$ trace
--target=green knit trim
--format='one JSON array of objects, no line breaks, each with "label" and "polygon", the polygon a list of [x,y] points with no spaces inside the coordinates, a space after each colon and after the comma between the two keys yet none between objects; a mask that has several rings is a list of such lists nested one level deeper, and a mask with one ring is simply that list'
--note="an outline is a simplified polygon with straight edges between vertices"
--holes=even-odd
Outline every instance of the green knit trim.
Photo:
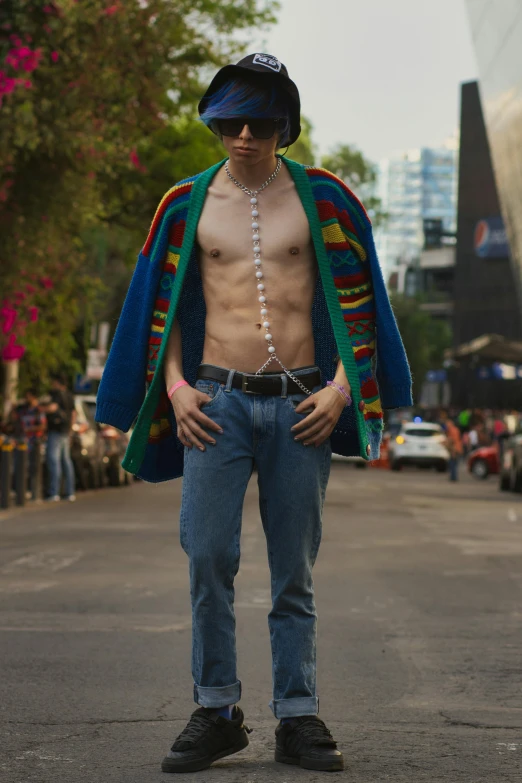
[{"label": "green knit trim", "polygon": [[343,227],[341,223],[339,223],[341,230],[344,235],[348,240],[351,239],[358,244],[362,244],[361,239],[355,234],[344,227]]},{"label": "green knit trim", "polygon": [[[165,352],[178,304],[184,278],[189,262],[196,234],[197,227],[202,210],[208,187],[216,173],[226,161],[222,160],[201,174],[193,184],[190,198],[182,248],[175,278],[165,327],[153,378],[142,406],[122,465],[128,471],[134,473],[138,470],[143,460],[148,443],[150,424],[157,406],[162,387],[159,382]],[[165,214],[163,221],[170,214],[170,210]]]},{"label": "green knit trim", "polygon": [[330,225],[336,224],[339,223],[338,219],[335,217],[326,220],[321,222],[321,227],[324,228]]},{"label": "green knit trim", "polygon": [[[321,227],[311,182],[305,168],[301,165],[291,160],[284,159],[290,173],[293,179],[309,222],[313,242],[326,300],[339,353],[350,384],[360,448],[360,454],[365,460],[369,459],[366,449],[368,445],[368,436],[363,413],[358,408],[361,401],[360,380],[352,346],[348,336],[347,329],[339,304],[337,290],[335,286],[326,250],[322,236]],[[338,188],[346,201],[347,196]],[[329,182],[332,187],[337,187],[335,183]]]}]

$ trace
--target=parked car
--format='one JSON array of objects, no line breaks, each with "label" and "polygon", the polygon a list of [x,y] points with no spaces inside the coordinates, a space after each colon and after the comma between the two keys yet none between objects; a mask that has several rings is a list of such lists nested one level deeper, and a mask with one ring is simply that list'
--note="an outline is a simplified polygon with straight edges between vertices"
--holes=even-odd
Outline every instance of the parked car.
[{"label": "parked car", "polygon": [[83,408],[94,423],[98,433],[98,437],[101,441],[100,465],[99,470],[99,482],[101,486],[122,486],[130,483],[130,475],[122,468],[121,463],[128,445],[129,435],[112,426],[94,422],[96,395],[77,395],[76,399],[80,401]]},{"label": "parked car", "polygon": [[100,486],[106,486],[107,482],[104,475],[106,471],[103,461],[105,447],[89,403],[89,397],[81,395],[75,395],[76,422],[73,424],[71,440],[71,454],[79,487],[85,489],[96,488]]},{"label": "parked car", "polygon": [[450,455],[445,444],[446,437],[442,428],[439,424],[424,422],[404,422],[396,436],[390,436],[388,453],[391,470],[401,470],[404,465],[414,465],[424,468],[434,467],[440,472],[446,472]]},{"label": "parked car", "polygon": [[500,467],[500,480],[499,485],[501,490],[505,491],[522,492],[522,431],[506,439],[503,450],[503,454]]},{"label": "parked car", "polygon": [[468,470],[478,479],[485,479],[491,474],[498,474],[500,471],[499,449],[497,444],[480,447],[473,450],[468,457]]}]

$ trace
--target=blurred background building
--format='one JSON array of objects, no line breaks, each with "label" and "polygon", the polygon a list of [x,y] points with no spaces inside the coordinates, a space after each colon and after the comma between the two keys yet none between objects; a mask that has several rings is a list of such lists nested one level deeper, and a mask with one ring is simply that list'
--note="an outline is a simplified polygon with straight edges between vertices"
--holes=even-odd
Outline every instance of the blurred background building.
[{"label": "blurred background building", "polygon": [[458,215],[456,260],[454,284],[453,345],[452,358],[456,361],[451,370],[451,399],[454,404],[486,407],[519,408],[522,395],[522,3],[490,0],[467,0],[469,18],[479,66],[480,81],[462,85],[460,151],[458,183]]},{"label": "blurred background building", "polygon": [[480,91],[502,213],[511,249],[511,261],[520,304],[522,307],[522,3],[518,0],[467,0],[467,8],[479,72]]},{"label": "blurred background building", "polygon": [[391,289],[402,293],[413,294],[419,287],[419,277],[409,272],[418,269],[424,244],[424,220],[439,220],[443,231],[454,233],[456,226],[456,202],[458,142],[452,139],[440,148],[423,148],[410,150],[391,158],[381,160],[378,167],[376,191],[387,217],[384,226],[376,232],[377,247],[384,275]]}]

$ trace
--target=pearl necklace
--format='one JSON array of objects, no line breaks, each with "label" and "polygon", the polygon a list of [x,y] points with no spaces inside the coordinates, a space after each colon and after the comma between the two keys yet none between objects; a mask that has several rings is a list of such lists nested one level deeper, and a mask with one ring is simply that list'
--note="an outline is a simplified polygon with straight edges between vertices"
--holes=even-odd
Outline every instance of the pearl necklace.
[{"label": "pearl necklace", "polygon": [[233,183],[250,197],[253,237],[253,247],[255,274],[257,282],[258,301],[261,305],[260,311],[263,321],[263,326],[268,348],[269,358],[255,374],[261,374],[266,367],[273,361],[277,361],[288,376],[307,394],[312,394],[283,364],[277,355],[270,329],[270,322],[268,318],[268,305],[263,278],[260,241],[259,226],[258,194],[266,188],[277,176],[281,168],[282,162],[278,156],[276,168],[269,178],[256,190],[249,189],[237,180],[231,173],[229,169],[229,160],[225,164],[225,170],[228,177]]}]

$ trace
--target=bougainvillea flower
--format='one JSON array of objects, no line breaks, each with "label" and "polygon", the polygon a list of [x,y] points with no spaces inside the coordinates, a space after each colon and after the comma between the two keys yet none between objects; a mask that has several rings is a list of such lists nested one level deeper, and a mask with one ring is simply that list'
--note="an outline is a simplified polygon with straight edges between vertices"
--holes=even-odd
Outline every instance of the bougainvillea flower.
[{"label": "bougainvillea flower", "polygon": [[3,334],[8,334],[12,329],[16,321],[18,315],[17,310],[5,304],[0,310],[0,317],[2,324],[2,330]]},{"label": "bougainvillea flower", "polygon": [[11,361],[18,360],[22,358],[26,350],[24,346],[18,345],[16,343],[16,338],[15,334],[10,334],[7,345],[2,349],[1,353],[1,357],[3,361]]}]

